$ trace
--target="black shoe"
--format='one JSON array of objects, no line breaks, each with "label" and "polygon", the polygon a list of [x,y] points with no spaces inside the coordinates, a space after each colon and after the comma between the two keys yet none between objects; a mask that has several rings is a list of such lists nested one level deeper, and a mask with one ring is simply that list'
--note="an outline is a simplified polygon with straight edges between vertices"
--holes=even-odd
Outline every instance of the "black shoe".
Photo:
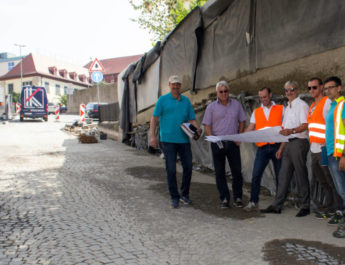
[{"label": "black shoe", "polygon": [[310,214],[310,209],[304,209],[302,208],[296,215],[296,217],[302,217],[306,216]]},{"label": "black shoe", "polygon": [[180,202],[181,202],[186,205],[188,205],[192,204],[192,202],[189,198],[188,196],[183,196],[180,198]]},{"label": "black shoe", "polygon": [[171,203],[171,207],[175,209],[179,208],[179,200],[177,199],[172,199]]},{"label": "black shoe", "polygon": [[281,214],[281,209],[279,209],[271,205],[269,206],[265,209],[261,209],[260,212],[263,213],[270,213]]},{"label": "black shoe", "polygon": [[230,207],[229,202],[227,199],[225,199],[221,202],[221,206],[219,206],[223,209],[229,208]]}]

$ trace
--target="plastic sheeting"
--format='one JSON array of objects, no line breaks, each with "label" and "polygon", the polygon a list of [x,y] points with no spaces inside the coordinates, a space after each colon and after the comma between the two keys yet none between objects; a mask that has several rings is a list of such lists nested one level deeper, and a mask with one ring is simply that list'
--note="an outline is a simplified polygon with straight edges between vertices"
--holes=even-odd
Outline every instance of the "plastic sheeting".
[{"label": "plastic sheeting", "polygon": [[256,8],[256,36],[257,68],[263,68],[324,51],[345,45],[345,1],[338,0],[334,1],[324,0],[258,0]]},{"label": "plastic sheeting", "polygon": [[159,91],[159,77],[160,63],[160,59],[157,59],[151,66],[147,71],[145,75],[142,76],[141,81],[141,82],[137,84],[137,111],[139,112],[145,110],[150,107],[154,105],[158,99]]},{"label": "plastic sheeting", "polygon": [[189,14],[167,38],[161,53],[161,62],[160,83],[161,93],[164,94],[169,91],[168,84],[168,79],[170,75],[179,75],[182,80],[182,86],[181,90],[182,92],[192,88],[194,80],[198,51],[198,42],[196,32],[201,26],[201,17],[200,8],[196,8]]},{"label": "plastic sheeting", "polygon": [[195,85],[197,89],[207,88],[213,86],[221,79],[227,79],[225,80],[235,79],[240,72],[249,71],[250,69],[249,58],[249,50],[246,38],[246,32],[248,32],[250,27],[249,23],[250,5],[251,0],[241,0],[239,1],[233,1],[232,5],[207,28],[205,30],[204,34],[200,60],[196,72],[196,81]]}]

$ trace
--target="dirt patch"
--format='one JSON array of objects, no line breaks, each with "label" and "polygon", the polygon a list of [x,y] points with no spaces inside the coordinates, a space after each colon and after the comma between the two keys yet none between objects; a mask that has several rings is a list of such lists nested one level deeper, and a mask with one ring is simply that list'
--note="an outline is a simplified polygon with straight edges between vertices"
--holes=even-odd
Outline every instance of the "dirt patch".
[{"label": "dirt patch", "polygon": [[139,167],[134,167],[128,168],[125,170],[128,174],[133,176],[134,177],[147,180],[157,181],[166,182],[166,172],[164,168],[155,167],[141,166],[137,166]]},{"label": "dirt patch", "polygon": [[[191,199],[193,200],[193,204],[185,207],[191,207],[200,210],[205,213],[214,215],[220,217],[227,217],[241,220],[256,217],[264,217],[264,215],[258,212],[246,212],[241,208],[237,208],[233,206],[229,209],[220,209],[220,201],[217,189],[215,184],[197,183],[193,182],[191,185],[190,192]],[[126,172],[134,177],[142,179],[163,182],[157,184],[151,185],[149,189],[167,198],[170,198],[166,181],[166,172],[164,168],[154,167],[150,167],[143,166],[139,167],[126,168]],[[182,174],[179,172],[177,172],[177,177],[178,185],[182,184],[181,183]],[[244,204],[247,204],[248,199],[245,195],[243,198]],[[229,187],[231,187],[231,183],[228,183]]]},{"label": "dirt patch", "polygon": [[339,247],[315,241],[308,241],[296,239],[286,239],[282,240],[276,240],[270,241],[265,243],[263,250],[264,254],[264,260],[269,262],[269,264],[274,265],[284,265],[299,264],[303,265],[320,264],[332,264],[336,265],[345,264],[345,247]]}]

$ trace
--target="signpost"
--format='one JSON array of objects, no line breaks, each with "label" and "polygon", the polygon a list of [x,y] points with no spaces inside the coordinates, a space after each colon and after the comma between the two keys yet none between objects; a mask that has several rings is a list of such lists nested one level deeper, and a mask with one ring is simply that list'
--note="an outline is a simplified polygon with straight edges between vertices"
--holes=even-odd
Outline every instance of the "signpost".
[{"label": "signpost", "polygon": [[97,88],[98,102],[98,106],[100,103],[99,86],[99,81],[100,83],[103,79],[103,75],[102,72],[104,72],[104,68],[103,67],[100,63],[97,58],[96,58],[91,65],[89,69],[89,72],[93,72],[92,73],[91,77],[94,82],[97,83]]}]

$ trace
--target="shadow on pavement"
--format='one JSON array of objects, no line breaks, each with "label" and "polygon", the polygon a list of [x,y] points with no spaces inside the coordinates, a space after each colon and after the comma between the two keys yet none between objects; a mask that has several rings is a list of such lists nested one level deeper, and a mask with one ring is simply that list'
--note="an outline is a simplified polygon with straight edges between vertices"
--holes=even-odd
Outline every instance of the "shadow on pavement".
[{"label": "shadow on pavement", "polygon": [[282,240],[273,240],[265,243],[262,251],[264,252],[264,260],[269,262],[270,265],[282,265],[299,264],[303,265],[320,264],[345,264],[345,248],[319,242],[313,241],[308,241],[297,239],[286,239]]},{"label": "shadow on pavement", "polygon": [[[214,215],[218,217],[225,217],[242,220],[251,218],[264,217],[264,215],[258,212],[246,212],[241,208],[237,208],[233,206],[229,209],[220,209],[220,201],[217,190],[215,184],[210,184],[204,183],[192,182],[190,190],[190,194],[193,204],[185,207],[191,207],[200,210],[204,213]],[[136,167],[127,168],[126,172],[134,177],[142,179],[163,182],[151,185],[149,189],[164,196],[164,197],[168,198],[170,197],[166,181],[166,174],[164,168],[155,167],[140,166]],[[181,173],[177,173],[178,184],[182,183],[181,182]],[[248,201],[248,198],[244,196],[243,199],[245,205]],[[231,183],[228,183],[229,187],[231,187]]]}]

